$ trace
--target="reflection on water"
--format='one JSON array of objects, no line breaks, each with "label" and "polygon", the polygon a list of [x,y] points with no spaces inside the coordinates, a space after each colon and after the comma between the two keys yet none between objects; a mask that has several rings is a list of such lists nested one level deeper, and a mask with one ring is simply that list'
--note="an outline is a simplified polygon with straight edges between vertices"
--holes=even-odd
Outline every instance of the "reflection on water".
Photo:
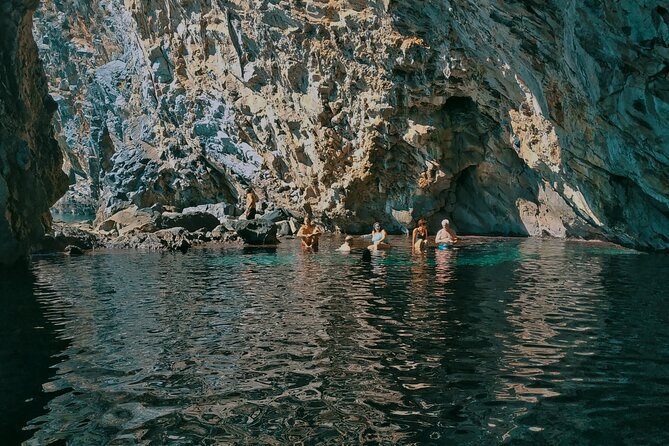
[{"label": "reflection on water", "polygon": [[36,283],[26,280],[61,343],[54,376],[41,382],[50,399],[45,415],[34,411],[32,445],[64,440],[73,445],[108,444],[276,444],[308,443],[497,444],[505,442],[535,444],[662,443],[669,439],[660,420],[669,416],[669,317],[666,288],[669,263],[667,256],[638,254],[594,245],[542,240],[484,240],[454,249],[412,256],[409,244],[374,255],[371,262],[361,262],[359,252],[344,254],[333,251],[342,240],[324,239],[319,253],[304,252],[292,241],[270,251],[236,249],[195,250],[186,254],[102,253],[76,258],[45,258],[34,261]]},{"label": "reflection on water", "polygon": [[58,360],[50,358],[66,348],[66,344],[56,338],[53,322],[48,321],[33,295],[49,296],[49,289],[36,285],[33,273],[22,269],[0,272],[0,298],[2,305],[0,316],[0,436],[1,444],[14,445],[30,437],[29,433],[22,431],[23,426],[38,413],[51,397],[41,392],[42,385],[54,372],[48,368]]}]

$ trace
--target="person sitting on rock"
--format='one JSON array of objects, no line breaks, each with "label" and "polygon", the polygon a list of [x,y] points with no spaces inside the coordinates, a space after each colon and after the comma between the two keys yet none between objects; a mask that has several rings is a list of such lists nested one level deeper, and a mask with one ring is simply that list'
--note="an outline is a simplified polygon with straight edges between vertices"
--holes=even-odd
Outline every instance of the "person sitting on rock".
[{"label": "person sitting on rock", "polygon": [[450,224],[448,219],[444,219],[441,223],[442,227],[437,233],[435,238],[435,242],[440,249],[445,249],[449,245],[457,242],[458,240],[457,236],[455,232],[449,225]]},{"label": "person sitting on rock", "polygon": [[371,236],[372,244],[367,248],[371,251],[381,249],[386,249],[391,246],[387,243],[387,233],[381,226],[379,222],[375,222],[372,229]]},{"label": "person sitting on rock", "polygon": [[256,215],[256,208],[258,197],[250,186],[246,191],[246,208],[245,215],[247,220],[253,220]]},{"label": "person sitting on rock", "polygon": [[351,252],[353,237],[349,235],[347,237],[346,235],[344,242],[337,250],[337,251],[346,252]]},{"label": "person sitting on rock", "polygon": [[300,237],[302,239],[301,243],[302,247],[307,248],[318,248],[319,237],[323,233],[318,227],[313,224],[310,217],[305,217],[304,223],[300,228],[297,233],[297,237]]},{"label": "person sitting on rock", "polygon": [[413,252],[419,252],[424,250],[427,246],[428,240],[427,242],[428,234],[427,224],[426,220],[421,218],[418,222],[418,226],[413,230],[412,237],[412,248]]}]

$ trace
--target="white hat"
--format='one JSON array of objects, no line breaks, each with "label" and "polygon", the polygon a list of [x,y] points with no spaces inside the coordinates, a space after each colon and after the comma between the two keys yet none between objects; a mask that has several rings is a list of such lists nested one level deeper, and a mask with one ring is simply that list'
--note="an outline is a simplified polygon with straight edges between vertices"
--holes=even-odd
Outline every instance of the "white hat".
[{"label": "white hat", "polygon": [[447,219],[445,219],[441,221],[442,226],[447,225],[449,225],[449,220]]}]

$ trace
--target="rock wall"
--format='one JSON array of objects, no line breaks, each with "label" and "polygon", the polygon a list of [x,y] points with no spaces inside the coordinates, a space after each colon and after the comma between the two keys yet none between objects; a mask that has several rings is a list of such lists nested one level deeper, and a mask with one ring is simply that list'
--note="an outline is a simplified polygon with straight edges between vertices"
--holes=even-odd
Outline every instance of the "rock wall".
[{"label": "rock wall", "polygon": [[73,185],[60,209],[95,210],[103,217],[129,205],[149,206],[157,202],[181,207],[237,199],[245,186],[252,183],[264,200],[312,213],[347,231],[367,230],[372,220],[380,220],[390,228],[402,229],[426,215],[434,224],[447,215],[460,232],[471,233],[600,237],[644,248],[669,248],[669,11],[657,0],[605,6],[599,2],[554,1],[380,0],[233,0],[214,2],[195,0],[134,0],[116,1],[44,0],[35,31],[59,108],[58,129]]},{"label": "rock wall", "polygon": [[38,6],[36,1],[10,0],[0,3],[0,260],[0,267],[12,264],[27,256],[31,244],[42,236],[51,223],[49,208],[65,191],[67,186],[66,179],[61,169],[62,158],[51,127],[51,117],[56,108],[50,96],[32,33],[32,11]]}]

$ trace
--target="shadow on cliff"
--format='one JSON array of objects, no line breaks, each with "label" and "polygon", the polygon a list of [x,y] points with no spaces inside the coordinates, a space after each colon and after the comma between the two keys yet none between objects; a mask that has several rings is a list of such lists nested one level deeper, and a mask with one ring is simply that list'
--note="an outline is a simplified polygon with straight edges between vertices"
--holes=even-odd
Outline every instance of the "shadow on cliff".
[{"label": "shadow on cliff", "polygon": [[[441,219],[448,218],[456,230],[464,235],[490,235],[523,236],[531,235],[520,211],[519,203],[538,203],[541,179],[525,165],[509,142],[502,124],[482,111],[477,103],[469,96],[450,96],[441,107],[413,107],[403,112],[400,118],[432,130],[428,141],[418,148],[410,147],[404,149],[412,156],[419,152],[418,169],[422,171],[418,179],[419,188],[410,192],[409,201],[413,218],[429,217],[431,231],[439,230]],[[407,180],[415,183],[415,178]]]},{"label": "shadow on cliff", "polygon": [[538,187],[537,180],[521,161],[514,150],[503,138],[503,128],[498,122],[481,112],[479,107],[471,97],[455,96],[448,99],[440,111],[443,116],[442,123],[448,130],[450,136],[442,150],[440,162],[442,169],[455,169],[454,174],[444,195],[438,198],[443,199],[443,205],[437,216],[450,216],[453,224],[460,233],[474,235],[497,235],[526,236],[530,235],[517,206],[519,200],[534,202],[538,201]]}]

